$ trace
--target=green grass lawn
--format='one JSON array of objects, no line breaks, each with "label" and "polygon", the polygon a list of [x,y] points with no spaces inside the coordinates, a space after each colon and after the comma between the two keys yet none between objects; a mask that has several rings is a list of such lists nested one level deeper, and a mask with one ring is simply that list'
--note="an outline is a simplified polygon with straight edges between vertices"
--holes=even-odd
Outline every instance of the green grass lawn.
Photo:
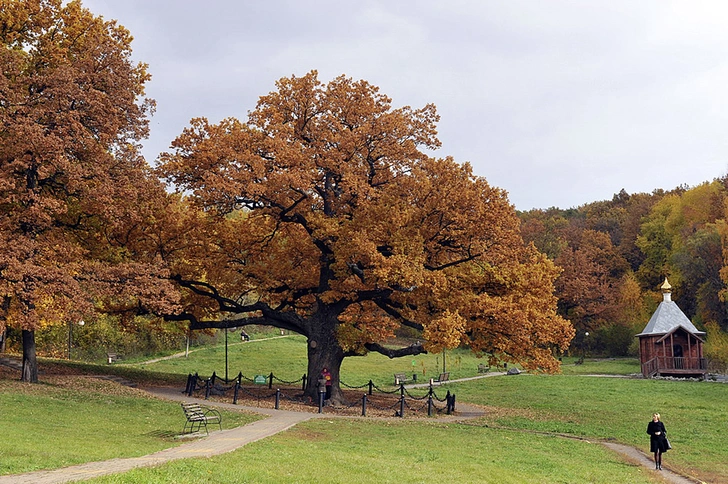
[{"label": "green grass lawn", "polygon": [[[272,371],[275,376],[284,380],[291,381],[301,378],[307,371],[306,338],[298,335],[292,335],[281,338],[259,339],[244,343],[231,339],[228,344],[228,374],[231,379],[239,373],[247,377],[251,377],[257,374],[269,375]],[[374,353],[363,357],[353,357],[345,359],[341,369],[342,381],[353,386],[362,385],[372,379],[376,385],[392,385],[394,373],[417,374],[418,380],[426,382],[431,378],[436,378],[443,369],[442,354],[424,354],[406,358],[391,359],[382,355]],[[190,352],[187,358],[178,358],[149,363],[142,362],[123,366],[129,366],[154,372],[186,375],[190,373],[198,373],[203,378],[209,377],[214,370],[218,376],[225,376],[225,346],[223,342],[214,346]],[[475,357],[467,350],[458,349],[446,352],[445,370],[449,372],[452,379],[477,375],[478,364],[485,363],[485,359]],[[498,371],[495,367],[490,371]]]},{"label": "green grass lawn", "polygon": [[[0,378],[0,427],[2,434],[0,441],[0,474],[9,474],[62,467],[79,463],[123,457],[141,456],[182,443],[174,437],[181,434],[184,424],[183,413],[178,403],[162,401],[151,397],[143,391],[120,386],[112,382],[84,377],[51,377],[36,385],[29,385],[15,380]],[[245,424],[259,418],[242,412],[224,412],[223,426],[229,428]]]},{"label": "green grass lawn", "polygon": [[559,483],[626,484],[651,483],[650,471],[626,463],[602,446],[581,441],[449,423],[401,421],[377,421],[321,419],[303,423],[286,432],[246,446],[232,453],[207,459],[177,461],[152,469],[138,469],[123,474],[94,479],[89,484],[114,483],[218,483],[414,483],[437,482],[518,484],[529,483]]},{"label": "green grass lawn", "polygon": [[[592,374],[628,375],[640,371],[636,359],[587,360],[581,366],[565,358],[562,376],[535,375],[499,376],[445,385],[463,401],[483,406],[487,416],[464,425],[433,420],[322,419],[301,424],[284,433],[212,459],[188,459],[152,469],[141,469],[91,482],[211,482],[265,482],[420,482],[444,478],[455,482],[650,482],[650,473],[627,463],[603,446],[555,436],[562,433],[591,441],[612,440],[648,450],[647,422],[655,410],[662,414],[674,447],[665,458],[669,465],[710,482],[728,482],[728,439],[724,436],[725,416],[728,412],[728,386],[720,383],[631,379],[585,376]],[[71,387],[49,382],[33,386],[0,378],[0,424],[4,430],[0,446],[0,473],[4,474],[110,458],[140,455],[177,444],[173,437],[183,422],[179,405],[148,398],[141,391],[126,389],[117,394],[109,388]],[[246,375],[273,373],[283,379],[297,379],[306,371],[305,338],[295,336],[228,345],[230,375],[241,371]],[[190,353],[190,357],[129,365],[74,365],[75,370],[113,372],[149,382],[172,381],[183,387],[185,374],[198,371],[202,377],[224,369],[224,344]],[[393,373],[418,368],[425,380],[440,369],[442,355],[424,355],[395,361],[378,355],[347,359],[342,369],[342,379],[353,386],[372,380],[389,384]],[[448,352],[447,366],[452,378],[476,376],[479,360],[464,352]],[[225,418],[229,424],[242,423],[252,417],[231,415]],[[322,468],[344,469],[344,474],[322,473]]]},{"label": "green grass lawn", "polygon": [[708,382],[651,380],[561,375],[557,376],[518,375],[486,379],[474,382],[448,385],[460,401],[484,405],[489,412],[482,422],[510,428],[566,434],[583,437],[617,441],[649,451],[649,438],[646,433],[646,426],[654,412],[661,413],[674,449],[668,453],[667,460],[689,474],[720,476],[728,483],[728,440],[725,417],[728,413],[728,385]]},{"label": "green grass lawn", "polygon": [[586,375],[590,374],[611,375],[627,375],[640,374],[641,370],[638,357],[632,358],[620,358],[596,359],[588,358],[584,360],[583,364],[575,364],[578,358],[564,358],[561,366],[562,374],[567,375]]},{"label": "green grass lawn", "polygon": [[[243,343],[231,337],[228,344],[228,375],[231,379],[240,372],[248,378],[258,374],[269,375],[272,371],[276,377],[290,381],[298,379],[307,372],[306,338],[299,335],[291,335],[284,337],[271,337]],[[418,381],[425,382],[437,377],[443,370],[443,354],[424,354],[406,358],[391,359],[380,354],[372,353],[364,357],[352,357],[345,359],[341,369],[342,381],[353,386],[361,385],[371,380],[378,385],[392,385],[394,373],[417,374]],[[225,346],[222,342],[213,346],[195,349],[185,358],[174,358],[151,363],[140,362],[122,365],[151,372],[185,375],[194,372],[205,378],[216,372],[218,376],[225,376]],[[562,368],[563,374],[603,374],[626,375],[640,373],[638,358],[602,359],[586,359],[582,365],[575,365],[576,358],[563,358]],[[466,378],[478,375],[478,364],[488,364],[484,358],[476,358],[469,350],[457,349],[446,352],[445,370],[450,373],[450,379]],[[492,367],[491,372],[504,371],[503,367]]]}]

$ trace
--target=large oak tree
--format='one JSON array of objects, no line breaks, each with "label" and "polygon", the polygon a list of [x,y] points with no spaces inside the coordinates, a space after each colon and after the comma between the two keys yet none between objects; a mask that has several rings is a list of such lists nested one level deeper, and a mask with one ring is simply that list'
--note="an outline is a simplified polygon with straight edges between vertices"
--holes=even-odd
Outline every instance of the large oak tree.
[{"label": "large oak tree", "polygon": [[149,78],[145,65],[131,62],[131,36],[125,28],[89,13],[79,1],[43,0],[0,0],[0,241],[0,332],[8,325],[23,331],[23,380],[37,381],[34,332],[45,325],[78,321],[100,305],[140,305],[172,313],[175,295],[159,259],[155,260],[153,246],[143,247],[144,238],[128,236],[164,205],[165,192],[137,151],[139,141],[147,136],[147,116],[154,104],[144,99],[144,86]]},{"label": "large oak tree", "polygon": [[[574,332],[568,322],[557,315],[552,285],[558,273],[551,261],[520,239],[519,221],[504,192],[473,175],[469,165],[427,156],[422,150],[438,147],[435,106],[392,108],[391,100],[368,83],[341,76],[324,85],[314,71],[304,76],[279,79],[276,91],[262,97],[246,123],[230,118],[215,124],[196,118],[173,143],[173,151],[161,156],[160,170],[163,176],[193,201],[207,220],[194,237],[199,242],[175,263],[176,280],[188,293],[186,311],[178,317],[190,319],[192,328],[231,327],[249,324],[267,324],[305,335],[308,340],[308,375],[318,375],[324,366],[331,370],[334,382],[333,398],[340,398],[339,371],[343,358],[375,350],[392,358],[467,344],[475,351],[547,371],[559,368],[552,351],[566,348]],[[400,348],[384,345],[401,325],[421,331],[423,342]],[[315,393],[315,378],[310,378],[307,393]]]}]

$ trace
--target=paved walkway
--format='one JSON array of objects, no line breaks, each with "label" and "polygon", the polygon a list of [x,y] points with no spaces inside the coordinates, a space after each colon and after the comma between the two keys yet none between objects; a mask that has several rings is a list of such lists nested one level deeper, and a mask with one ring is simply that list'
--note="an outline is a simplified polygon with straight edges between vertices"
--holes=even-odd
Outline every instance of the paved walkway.
[{"label": "paved walkway", "polygon": [[[614,443],[606,442],[602,442],[603,445],[620,454],[623,458],[637,465],[640,465],[654,470],[654,462],[653,458],[630,446]],[[702,481],[685,477],[669,470],[669,466],[665,465],[661,471],[653,471],[662,477],[664,481],[673,484],[702,484]],[[665,461],[669,461],[670,453],[665,453]]]}]

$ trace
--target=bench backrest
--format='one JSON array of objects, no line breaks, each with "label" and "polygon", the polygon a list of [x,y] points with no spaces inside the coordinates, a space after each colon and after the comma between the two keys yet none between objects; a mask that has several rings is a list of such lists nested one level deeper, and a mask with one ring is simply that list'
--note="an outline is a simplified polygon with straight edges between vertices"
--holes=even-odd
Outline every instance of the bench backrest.
[{"label": "bench backrest", "polygon": [[204,417],[204,413],[200,405],[195,403],[182,403],[181,405],[185,414],[188,419],[195,419]]}]

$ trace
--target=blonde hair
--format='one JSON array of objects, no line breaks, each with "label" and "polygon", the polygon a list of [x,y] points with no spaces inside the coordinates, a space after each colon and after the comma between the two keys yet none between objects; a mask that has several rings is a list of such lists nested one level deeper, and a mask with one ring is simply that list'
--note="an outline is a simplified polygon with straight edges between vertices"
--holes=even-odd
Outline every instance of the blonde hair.
[{"label": "blonde hair", "polygon": [[659,413],[654,413],[653,416],[653,418],[656,417],[658,421],[659,421],[661,417]]}]

